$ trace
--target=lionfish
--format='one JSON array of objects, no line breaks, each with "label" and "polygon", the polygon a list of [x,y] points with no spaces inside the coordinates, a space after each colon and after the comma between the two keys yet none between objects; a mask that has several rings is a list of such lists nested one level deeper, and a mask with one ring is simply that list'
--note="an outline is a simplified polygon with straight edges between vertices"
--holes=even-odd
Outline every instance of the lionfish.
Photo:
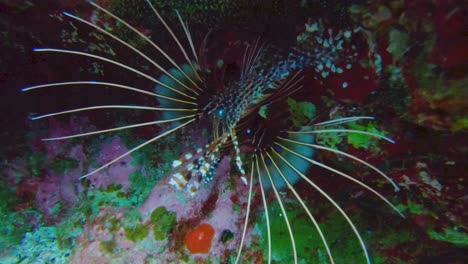
[{"label": "lionfish", "polygon": [[[358,240],[367,264],[371,261],[363,239],[348,215],[329,195],[305,174],[311,165],[316,165],[343,177],[361,186],[376,195],[403,217],[397,208],[375,189],[347,174],[313,159],[315,150],[332,152],[364,165],[383,177],[398,191],[398,186],[382,171],[360,158],[330,147],[317,144],[316,136],[327,133],[359,133],[394,143],[390,138],[366,131],[345,129],[338,125],[373,118],[368,116],[352,116],[295,127],[289,120],[288,111],[283,111],[285,99],[302,90],[302,69],[313,68],[323,79],[333,73],[341,73],[351,67],[352,55],[347,58],[341,53],[352,31],[333,32],[323,30],[320,23],[315,23],[312,30],[322,30],[324,35],[321,48],[306,52],[293,48],[285,52],[263,43],[258,40],[246,46],[243,56],[240,78],[221,87],[210,87],[206,80],[208,73],[201,65],[188,26],[176,10],[177,16],[188,43],[189,49],[185,48],[180,39],[152,4],[147,0],[148,6],[170,35],[185,59],[184,64],[179,64],[164,50],[138,29],[110,11],[94,2],[90,4],[138,35],[171,64],[171,69],[165,68],[142,51],[108,31],[95,21],[91,22],[67,12],[63,14],[90,27],[124,46],[151,64],[161,72],[162,77],[156,78],[121,62],[88,52],[53,48],[35,48],[34,52],[51,52],[77,55],[112,64],[154,82],[156,86],[154,92],[118,83],[80,80],[44,84],[27,87],[22,91],[28,91],[50,87],[84,85],[102,86],[126,90],[154,97],[159,101],[159,107],[150,107],[138,105],[101,105],[75,109],[35,116],[33,120],[60,115],[99,109],[139,109],[161,111],[159,120],[84,133],[44,139],[45,141],[67,139],[151,125],[168,124],[166,130],[81,177],[85,178],[107,167],[122,158],[189,125],[205,120],[211,125],[211,141],[203,148],[184,154],[172,163],[170,184],[177,189],[185,189],[194,196],[202,183],[212,181],[218,162],[228,154],[234,159],[240,179],[248,186],[248,202],[241,240],[237,253],[236,263],[240,262],[250,216],[254,184],[258,184],[264,208],[267,231],[268,253],[268,264],[272,261],[271,247],[272,243],[266,191],[271,191],[279,204],[290,237],[295,264],[298,262],[295,239],[279,190],[286,189],[295,197],[315,227],[324,245],[330,262],[335,263],[328,243],[316,219],[293,185],[301,179],[322,195],[337,209],[347,222]],[[241,152],[241,146],[249,146],[250,151]],[[344,67],[337,67],[339,60]]]}]

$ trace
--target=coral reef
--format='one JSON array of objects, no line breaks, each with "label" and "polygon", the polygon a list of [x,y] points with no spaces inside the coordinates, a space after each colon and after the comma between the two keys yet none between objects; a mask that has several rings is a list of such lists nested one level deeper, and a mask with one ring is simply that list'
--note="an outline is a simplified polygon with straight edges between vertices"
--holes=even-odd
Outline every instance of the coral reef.
[{"label": "coral reef", "polygon": [[[375,116],[376,120],[340,124],[334,128],[358,130],[391,137],[396,143],[383,143],[363,134],[330,133],[317,135],[316,143],[344,151],[368,162],[388,173],[401,189],[397,194],[381,179],[355,161],[328,151],[317,151],[315,159],[341,168],[368,183],[372,183],[404,212],[406,219],[400,219],[363,190],[316,166],[306,173],[343,205],[367,242],[374,263],[465,263],[468,234],[466,203],[466,140],[468,125],[467,70],[466,5],[463,0],[427,1],[289,1],[286,7],[282,1],[216,1],[155,1],[168,21],[177,23],[176,8],[188,23],[203,56],[199,62],[212,73],[215,87],[232,80],[243,64],[244,43],[251,43],[260,35],[281,47],[297,46],[302,52],[334,44],[356,60],[351,63],[340,61],[304,70],[304,92],[288,97],[284,108],[294,126],[304,126],[316,119],[363,115]],[[32,48],[45,45],[74,48],[109,56],[148,69],[149,65],[99,33],[92,32],[64,19],[63,10],[71,10],[92,21],[100,21],[105,28],[140,48],[147,49],[147,44],[113,20],[96,11],[84,1],[40,1],[0,2],[0,21],[2,56],[0,67],[2,118],[1,144],[0,215],[0,263],[169,263],[179,261],[189,263],[234,263],[240,241],[247,202],[248,188],[236,174],[232,160],[226,157],[219,162],[213,181],[203,184],[196,196],[174,189],[169,183],[171,163],[187,150],[207,144],[205,123],[142,149],[85,179],[79,177],[99,167],[163,130],[163,125],[76,139],[43,142],[39,139],[75,134],[117,124],[126,125],[138,120],[152,120],[159,117],[139,110],[125,116],[119,111],[73,116],[69,119],[60,117],[30,123],[25,118],[34,112],[50,112],[109,101],[156,106],[158,101],[124,93],[115,95],[109,89],[65,88],[32,96],[17,93],[21,87],[46,81],[70,79],[98,80],[105,75],[150,90],[154,88],[139,78],[82,58],[69,63],[68,59],[32,54]],[[364,261],[356,239],[341,215],[300,181],[294,186],[305,199],[330,242],[337,264]],[[299,260],[303,263],[328,263],[327,255],[319,236],[300,206],[287,191],[282,194],[296,239]],[[97,2],[120,14],[144,33],[161,39],[169,52],[181,56],[169,36],[149,11],[141,8],[145,1],[103,0]],[[266,225],[263,210],[258,210],[250,220],[254,226],[248,228],[243,255],[244,262],[261,263],[266,260]],[[269,200],[274,260],[278,263],[292,263],[290,240],[278,203]],[[260,197],[252,197],[252,205],[261,205]],[[258,114],[269,116],[266,106]],[[175,33],[185,35],[180,27]],[[251,151],[247,145],[242,150]]]}]

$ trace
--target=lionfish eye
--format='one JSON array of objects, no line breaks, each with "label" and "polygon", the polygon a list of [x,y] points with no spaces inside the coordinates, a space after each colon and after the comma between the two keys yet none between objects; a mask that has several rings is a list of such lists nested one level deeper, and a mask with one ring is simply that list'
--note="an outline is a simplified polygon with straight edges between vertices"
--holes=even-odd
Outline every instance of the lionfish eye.
[{"label": "lionfish eye", "polygon": [[223,117],[225,113],[225,109],[223,108],[222,108],[218,110],[217,113],[219,117]]},{"label": "lionfish eye", "polygon": [[250,128],[249,127],[246,131],[247,134],[251,134],[251,132],[252,132]]}]

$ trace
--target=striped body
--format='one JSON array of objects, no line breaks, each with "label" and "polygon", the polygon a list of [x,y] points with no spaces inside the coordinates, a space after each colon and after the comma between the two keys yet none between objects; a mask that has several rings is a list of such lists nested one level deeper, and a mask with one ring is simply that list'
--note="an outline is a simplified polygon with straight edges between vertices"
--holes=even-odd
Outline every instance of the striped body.
[{"label": "striped body", "polygon": [[258,42],[253,45],[251,53],[251,63],[244,66],[240,81],[229,84],[224,91],[213,97],[212,105],[208,111],[212,116],[213,121],[219,119],[225,132],[232,129],[248,110],[258,104],[268,89],[275,89],[281,86],[281,82],[288,78],[293,72],[302,70],[306,68],[314,68],[320,78],[326,78],[331,74],[340,74],[351,68],[353,62],[355,62],[356,53],[349,54],[348,50],[355,50],[354,46],[350,44],[353,32],[349,30],[345,31],[338,31],[335,35],[332,29],[325,30],[321,20],[311,25],[310,31],[315,32],[317,36],[314,40],[318,48],[311,50],[303,51],[298,48],[291,48],[286,52],[278,48],[270,47],[258,47]]}]

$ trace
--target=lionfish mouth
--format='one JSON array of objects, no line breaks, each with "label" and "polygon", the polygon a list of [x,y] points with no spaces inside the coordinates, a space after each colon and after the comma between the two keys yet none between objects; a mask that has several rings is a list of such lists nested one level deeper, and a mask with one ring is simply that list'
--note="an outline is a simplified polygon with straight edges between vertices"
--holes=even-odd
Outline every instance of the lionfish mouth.
[{"label": "lionfish mouth", "polygon": [[[267,230],[267,263],[273,262],[271,252],[273,240],[270,228],[268,191],[277,200],[291,241],[294,263],[298,263],[295,237],[280,190],[286,190],[296,199],[316,230],[326,250],[330,264],[335,262],[329,244],[319,225],[318,221],[294,187],[299,180],[319,193],[339,211],[357,238],[367,263],[371,262],[365,243],[355,224],[335,200],[306,175],[312,164],[341,176],[374,194],[400,215],[404,217],[394,205],[375,189],[350,175],[314,159],[315,152],[321,151],[333,153],[365,166],[386,180],[398,191],[398,187],[386,174],[366,161],[340,150],[319,144],[316,138],[331,133],[366,135],[394,143],[391,139],[377,133],[343,128],[344,124],[374,118],[367,116],[354,116],[319,122],[311,120],[299,125],[293,122],[294,116],[287,109],[286,99],[304,90],[302,85],[304,68],[315,68],[319,76],[326,78],[331,72],[323,73],[324,63],[318,56],[334,59],[329,51],[322,54],[310,52],[288,53],[285,58],[269,57],[269,48],[258,40],[245,48],[239,79],[222,87],[209,87],[207,71],[200,62],[189,28],[177,12],[177,17],[187,43],[183,42],[152,4],[147,0],[148,6],[167,31],[185,60],[180,64],[167,52],[138,29],[100,5],[90,2],[95,8],[136,34],[151,47],[158,57],[163,59],[170,67],[165,66],[134,46],[110,32],[95,21],[89,21],[67,12],[62,12],[66,17],[89,27],[121,45],[155,67],[162,75],[158,78],[128,64],[89,52],[55,48],[35,48],[35,52],[49,52],[67,54],[90,58],[99,62],[108,63],[153,82],[156,87],[154,92],[119,83],[85,80],[75,80],[37,85],[25,88],[22,91],[68,86],[93,86],[125,90],[158,99],[159,107],[139,105],[99,105],[34,116],[33,120],[81,112],[104,109],[110,110],[119,109],[158,111],[160,118],[156,120],[95,131],[43,139],[49,141],[70,139],[147,126],[160,125],[165,128],[161,133],[121,154],[105,164],[80,177],[85,178],[107,168],[121,159],[143,148],[202,120],[209,124],[211,130],[210,143],[204,148],[194,152],[182,153],[181,157],[173,162],[169,183],[176,189],[183,189],[195,195],[202,184],[212,179],[217,165],[223,157],[230,156],[234,159],[237,172],[231,177],[239,177],[248,187],[247,207],[235,263],[242,262],[242,254],[251,218],[254,189],[259,189],[264,210]],[[343,37],[347,34],[339,33],[335,35],[335,51],[340,49]],[[339,73],[345,68],[326,64],[327,68]],[[330,42],[323,48],[328,48],[333,42],[330,35]]]}]

